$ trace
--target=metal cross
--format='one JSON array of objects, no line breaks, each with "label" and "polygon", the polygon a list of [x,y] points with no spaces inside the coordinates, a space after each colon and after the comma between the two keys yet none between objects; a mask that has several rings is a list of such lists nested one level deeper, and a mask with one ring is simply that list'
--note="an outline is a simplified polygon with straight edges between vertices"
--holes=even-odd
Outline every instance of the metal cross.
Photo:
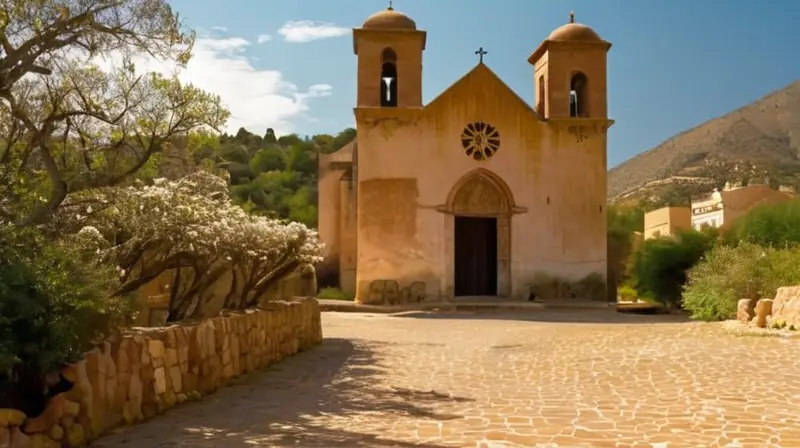
[{"label": "metal cross", "polygon": [[389,0],[388,4],[388,8],[389,10],[393,10],[393,1],[391,0]]},{"label": "metal cross", "polygon": [[488,52],[483,49],[483,47],[481,47],[474,53],[477,55],[479,55],[479,62],[482,63],[483,63],[483,56],[487,54]]}]

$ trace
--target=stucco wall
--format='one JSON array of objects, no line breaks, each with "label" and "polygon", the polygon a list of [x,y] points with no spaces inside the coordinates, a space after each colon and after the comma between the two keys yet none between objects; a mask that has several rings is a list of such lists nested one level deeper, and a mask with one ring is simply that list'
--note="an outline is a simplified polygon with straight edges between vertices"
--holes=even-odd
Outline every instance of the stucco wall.
[{"label": "stucco wall", "polygon": [[348,244],[348,217],[346,213],[352,196],[347,196],[348,185],[352,184],[352,179],[348,172],[352,172],[355,153],[355,142],[351,142],[333,153],[320,155],[318,166],[318,226],[319,238],[323,245],[322,253],[323,261],[316,266],[321,287],[341,284],[340,272],[342,268],[340,264],[344,252],[353,250]]},{"label": "stucco wall", "polygon": [[666,237],[676,235],[679,231],[688,230],[692,227],[691,209],[687,207],[663,207],[663,208],[651,211],[644,215],[644,239],[650,239],[660,237]]},{"label": "stucco wall", "polygon": [[[479,168],[488,171],[505,183],[517,208],[510,218],[510,244],[511,296],[526,297],[531,278],[538,272],[576,280],[594,272],[606,276],[605,206],[606,202],[606,145],[605,120],[573,119],[544,122],[485,66],[480,65],[423,109],[357,109],[359,159],[357,300],[363,301],[368,294],[370,283],[377,279],[395,279],[402,287],[414,281],[425,281],[428,296],[450,296],[448,288],[452,281],[452,225],[453,216],[441,211],[458,180]],[[477,121],[489,122],[500,131],[501,147],[491,159],[479,162],[466,155],[460,138],[464,125]]]},{"label": "stucco wall", "polygon": [[221,316],[197,323],[147,329],[137,329],[105,342],[98,348],[87,353],[85,359],[62,370],[63,376],[74,384],[73,389],[52,398],[42,416],[25,420],[25,415],[15,410],[0,410],[0,447],[56,446],[77,447],[118,426],[140,422],[180,403],[197,399],[218,389],[234,377],[261,369],[321,342],[322,336],[319,303],[313,299],[297,299],[292,301],[270,303],[269,308]]}]

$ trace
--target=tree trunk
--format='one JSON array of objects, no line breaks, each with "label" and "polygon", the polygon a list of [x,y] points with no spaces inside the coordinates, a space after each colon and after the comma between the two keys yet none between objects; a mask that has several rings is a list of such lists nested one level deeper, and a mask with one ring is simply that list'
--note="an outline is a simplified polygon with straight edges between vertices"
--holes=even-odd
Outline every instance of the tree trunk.
[{"label": "tree trunk", "polygon": [[301,263],[297,260],[292,260],[274,271],[268,276],[260,281],[253,296],[248,301],[244,302],[246,308],[251,308],[256,307],[259,303],[261,298],[269,288],[282,279],[283,277],[299,267]]}]

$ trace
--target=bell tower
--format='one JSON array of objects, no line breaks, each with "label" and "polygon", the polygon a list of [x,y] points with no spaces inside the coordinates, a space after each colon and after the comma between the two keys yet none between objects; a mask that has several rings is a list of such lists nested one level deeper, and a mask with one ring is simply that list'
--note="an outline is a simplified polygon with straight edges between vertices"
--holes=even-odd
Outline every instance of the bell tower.
[{"label": "bell tower", "polygon": [[417,30],[415,22],[407,16],[393,9],[391,5],[386,9],[370,16],[361,27],[353,29],[353,49],[358,58],[357,81],[357,108],[415,108],[422,107],[422,56],[426,43],[426,32]]},{"label": "bell tower", "polygon": [[607,53],[612,44],[604,40],[590,27],[575,22],[574,14],[570,12],[570,21],[552,32],[531,55],[528,60],[534,67],[534,78],[536,97],[535,109],[544,118],[607,118]]}]

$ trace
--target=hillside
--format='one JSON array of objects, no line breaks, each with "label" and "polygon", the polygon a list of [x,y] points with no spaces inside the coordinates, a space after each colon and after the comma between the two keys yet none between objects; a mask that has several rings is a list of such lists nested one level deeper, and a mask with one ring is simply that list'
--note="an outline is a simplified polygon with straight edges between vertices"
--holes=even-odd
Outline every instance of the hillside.
[{"label": "hillside", "polygon": [[653,149],[638,155],[610,170],[608,181],[608,195],[612,200],[624,197],[654,195],[653,186],[663,192],[665,183],[673,183],[683,191],[708,189],[710,184],[768,178],[770,182],[800,187],[800,81],[798,81],[755,102],[672,137]]}]

